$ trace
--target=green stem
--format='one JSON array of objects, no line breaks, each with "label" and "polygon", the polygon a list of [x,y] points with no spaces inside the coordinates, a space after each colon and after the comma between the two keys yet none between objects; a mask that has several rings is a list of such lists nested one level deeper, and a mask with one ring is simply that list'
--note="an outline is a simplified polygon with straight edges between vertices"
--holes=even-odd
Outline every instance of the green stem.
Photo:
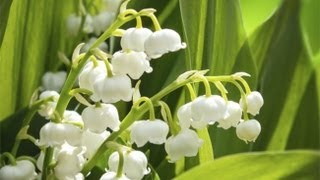
[{"label": "green stem", "polygon": [[21,156],[17,158],[18,161],[23,160],[27,160],[33,163],[34,164],[36,164],[36,160],[33,158],[29,156]]},{"label": "green stem", "polygon": [[79,93],[85,94],[90,96],[91,95],[94,93],[90,91],[90,90],[82,88],[76,88],[71,90],[70,90],[69,94],[72,96],[73,96]]},{"label": "green stem", "polygon": [[12,154],[8,152],[4,152],[1,156],[1,162],[4,156],[5,157],[8,159],[10,164],[14,166],[17,165],[15,158]]},{"label": "green stem", "polygon": [[149,119],[151,120],[155,120],[155,115],[154,106],[151,100],[147,97],[141,97],[141,99],[140,97],[136,103],[135,101],[134,107],[135,105],[138,109],[139,107],[139,106],[142,102],[146,102],[148,106],[149,110]]},{"label": "green stem", "polygon": [[123,168],[124,162],[124,156],[122,151],[120,150],[118,150],[119,157],[119,161],[118,166],[116,177],[120,178],[121,177],[122,177]]},{"label": "green stem", "polygon": [[168,104],[162,101],[159,101],[159,103],[162,109],[163,108],[165,110],[169,127],[170,127],[171,134],[174,135],[178,134],[180,130],[180,128],[175,124],[173,120],[171,111],[168,105],[166,105]]},{"label": "green stem", "polygon": [[48,167],[51,162],[53,156],[54,150],[54,148],[52,147],[48,147],[47,149],[46,147],[44,160],[43,162],[42,175],[41,179],[43,180],[47,180],[47,177],[50,169]]},{"label": "green stem", "polygon": [[136,18],[136,28],[142,28],[143,27],[141,17],[139,16],[137,17]]},{"label": "green stem", "polygon": [[[37,101],[30,106],[28,111],[22,123],[21,130],[20,128],[19,132],[27,126],[29,126],[29,125],[32,120],[33,116],[34,116],[41,105],[53,100],[53,97],[47,97],[49,98],[42,99]],[[20,139],[17,137],[19,133],[18,133],[15,139],[15,141],[11,151],[11,154],[15,157],[17,154],[19,147],[21,143],[21,139]]]},{"label": "green stem", "polygon": [[152,20],[155,30],[157,31],[161,30],[161,27],[159,22],[156,16],[152,13],[147,16]]},{"label": "green stem", "polygon": [[247,82],[241,77],[239,77],[235,76],[234,79],[240,81],[244,87],[246,92],[246,94],[252,93],[251,92],[251,90]]},{"label": "green stem", "polygon": [[186,84],[187,87],[190,95],[191,100],[194,100],[197,96],[195,91],[193,87],[190,83]]}]

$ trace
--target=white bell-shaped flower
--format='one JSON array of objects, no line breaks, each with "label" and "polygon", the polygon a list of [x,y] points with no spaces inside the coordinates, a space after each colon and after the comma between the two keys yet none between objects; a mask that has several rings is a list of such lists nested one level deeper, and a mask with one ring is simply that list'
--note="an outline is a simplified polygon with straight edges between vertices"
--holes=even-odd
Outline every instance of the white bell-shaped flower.
[{"label": "white bell-shaped flower", "polygon": [[82,31],[85,33],[89,33],[88,34],[93,32],[94,28],[93,27],[93,21],[91,15],[87,14],[85,18],[85,19]]},{"label": "white bell-shaped flower", "polygon": [[92,61],[89,61],[85,66],[79,75],[79,87],[82,88],[87,89],[91,91],[93,91],[93,86],[95,82],[99,77],[103,77],[107,75],[107,72],[105,64],[103,61],[96,61],[98,62],[96,66],[94,64]]},{"label": "white bell-shaped flower", "polygon": [[[87,52],[91,46],[97,39],[96,37],[91,37],[85,44],[81,49],[81,51],[79,52],[83,53]],[[99,49],[105,52],[108,50],[108,46],[106,42],[102,42],[98,47]]]},{"label": "white bell-shaped flower", "polygon": [[122,49],[127,50],[131,50],[139,52],[141,52],[145,51],[144,44],[146,40],[152,33],[152,32],[150,29],[146,28],[130,28],[126,30],[121,39],[121,45]]},{"label": "white bell-shaped flower", "polygon": [[115,14],[111,12],[105,11],[93,16],[92,20],[92,24],[94,29],[94,32],[97,36],[104,32],[109,27],[113,20],[115,16]]},{"label": "white bell-shaped flower", "polygon": [[3,180],[33,180],[35,179],[37,175],[35,171],[35,167],[33,163],[27,160],[20,160],[15,162],[18,164],[14,165],[7,165],[3,166],[0,170],[0,179]]},{"label": "white bell-shaped flower", "polygon": [[104,132],[97,134],[98,133],[94,133],[88,130],[85,130],[82,135],[82,147],[83,145],[86,149],[84,156],[88,159],[90,159],[92,156],[104,141],[109,137],[110,133],[111,132],[106,131],[102,131]]},{"label": "white bell-shaped flower", "polygon": [[42,80],[42,87],[46,90],[51,90],[59,92],[61,89],[66,79],[67,75],[68,74],[64,71],[60,71],[58,72],[47,72],[43,75]]},{"label": "white bell-shaped flower", "polygon": [[81,17],[79,16],[74,15],[76,14],[71,14],[67,19],[66,25],[67,31],[70,36],[76,36],[78,34],[81,24]]},{"label": "white bell-shaped flower", "polygon": [[178,121],[179,119],[179,124],[182,129],[188,129],[191,125],[192,121],[191,110],[191,102],[186,104],[185,104],[180,107],[179,108],[177,113]]},{"label": "white bell-shaped flower", "polygon": [[259,135],[261,131],[261,127],[260,123],[256,120],[254,119],[249,120],[243,121],[238,124],[236,128],[236,133],[239,139],[240,139],[246,142],[247,144],[247,141],[251,142],[255,142],[255,141]]},{"label": "white bell-shaped flower", "polygon": [[[252,91],[251,93],[246,96],[247,108],[247,112],[255,116],[255,115],[259,114],[260,108],[263,106],[264,102],[262,95],[258,92],[256,91]],[[239,103],[243,109],[245,106],[245,100],[242,99],[241,98]]]},{"label": "white bell-shaped flower", "polygon": [[54,169],[55,176],[60,179],[71,179],[76,176],[80,172],[85,161],[82,150],[81,148],[71,146],[66,143],[65,142],[57,154],[57,158],[56,156],[57,163]]},{"label": "white bell-shaped flower", "polygon": [[45,99],[51,97],[53,97],[53,101],[49,101],[41,105],[38,111],[39,114],[47,119],[49,119],[53,114],[55,110],[57,103],[58,100],[60,96],[56,91],[45,91],[41,93],[39,97],[39,100]]},{"label": "white bell-shaped flower", "polygon": [[161,144],[165,143],[166,139],[167,136],[169,132],[169,128],[167,124],[164,121],[157,119],[153,120],[146,120],[136,121],[132,124],[131,129],[131,141],[132,143],[136,143],[138,147],[142,147],[143,146],[148,142],[155,144]]},{"label": "white bell-shaped flower", "polygon": [[84,127],[95,133],[101,133],[107,129],[108,128],[113,129],[111,130],[115,131],[119,130],[120,121],[117,109],[114,105],[110,104],[106,104],[102,103],[99,107],[93,106],[85,108],[82,113],[82,117],[84,122]]},{"label": "white bell-shaped flower", "polygon": [[112,171],[109,171],[105,173],[100,177],[100,180],[130,180],[130,179],[126,177],[126,176],[122,174],[122,176],[120,177],[115,176],[117,175],[117,173]]},{"label": "white bell-shaped flower", "polygon": [[193,128],[198,129],[202,129],[207,126],[208,122],[203,120],[199,121],[200,120],[193,120],[192,116],[191,109],[192,102],[190,102],[184,105],[179,108],[177,114],[179,122],[181,128],[186,129],[190,127],[190,124]]},{"label": "white bell-shaped flower", "polygon": [[[130,179],[136,180],[140,180],[144,177],[143,176],[149,173],[150,173],[150,169],[147,168],[148,163],[147,158],[144,153],[143,153],[139,151],[129,151],[123,153],[124,157],[123,173]],[[110,155],[108,162],[109,167],[111,171],[117,172],[119,161],[119,156],[118,152],[115,152]]]},{"label": "white bell-shaped flower", "polygon": [[180,36],[176,31],[169,29],[163,29],[152,33],[145,41],[144,47],[146,53],[149,57],[153,59],[161,57],[164,54],[169,52],[173,52],[177,51],[186,47],[186,44],[181,42],[181,40]]},{"label": "white bell-shaped flower", "polygon": [[204,128],[205,126],[205,122],[208,124],[213,124],[224,117],[227,108],[226,101],[220,96],[216,95],[212,95],[208,97],[204,96],[201,96],[197,98],[192,102],[191,107],[191,112],[194,123],[198,123],[199,125],[198,129]]},{"label": "white bell-shaped flower", "polygon": [[217,121],[219,122],[218,127],[220,127],[224,129],[229,129],[231,127],[236,127],[240,120],[241,120],[242,110],[239,104],[232,101],[229,101],[227,104],[227,109],[225,114],[223,118]]},{"label": "white bell-shaped flower", "polygon": [[82,130],[78,127],[72,124],[58,123],[49,122],[43,126],[40,130],[40,139],[38,144],[41,146],[45,145],[46,146],[60,146],[64,143],[67,142],[71,145],[80,145],[81,143]]},{"label": "white bell-shaped flower", "polygon": [[97,79],[94,84],[94,93],[91,97],[92,101],[97,101],[101,100],[106,103],[115,103],[121,100],[125,101],[127,102],[132,100],[133,90],[130,78],[126,75],[115,75],[111,77],[109,77],[105,76]]},{"label": "white bell-shaped flower", "polygon": [[127,74],[133,79],[139,79],[142,75],[145,72],[149,73],[153,70],[150,66],[150,62],[147,60],[147,56],[144,52],[126,51],[119,51],[115,53],[114,53],[111,61],[113,68],[114,73],[117,74]]},{"label": "white bell-shaped flower", "polygon": [[199,149],[203,142],[204,141],[200,139],[195,131],[188,129],[182,129],[179,133],[168,138],[165,144],[165,149],[169,156],[170,160],[169,162],[175,162],[181,158],[185,156],[186,157],[192,157],[197,155]]}]

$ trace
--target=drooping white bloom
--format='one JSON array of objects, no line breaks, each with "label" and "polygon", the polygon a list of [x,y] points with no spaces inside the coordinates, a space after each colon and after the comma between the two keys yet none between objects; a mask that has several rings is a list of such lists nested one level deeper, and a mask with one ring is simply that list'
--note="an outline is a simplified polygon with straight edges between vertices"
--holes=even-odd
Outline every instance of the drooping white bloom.
[{"label": "drooping white bloom", "polygon": [[106,11],[105,11],[93,16],[92,20],[92,24],[94,29],[94,32],[97,36],[104,32],[110,25],[112,22],[115,16],[115,13]]},{"label": "drooping white bloom", "polygon": [[116,177],[117,173],[112,171],[109,171],[105,173],[101,176],[100,180],[131,180],[125,176],[123,173],[121,177]]},{"label": "drooping white bloom", "polygon": [[240,139],[246,142],[247,144],[247,141],[251,142],[255,142],[255,141],[259,135],[261,131],[261,127],[260,123],[256,120],[254,119],[249,120],[243,121],[238,124],[236,128],[236,133],[239,139]]},{"label": "drooping white bloom", "polygon": [[94,29],[93,28],[93,21],[91,15],[87,14],[85,17],[85,20],[82,31],[85,33],[92,33]]},{"label": "drooping white bloom", "polygon": [[168,138],[165,144],[165,149],[169,156],[170,160],[169,162],[174,162],[185,156],[188,157],[196,156],[198,152],[199,147],[202,145],[203,141],[200,139],[195,131],[188,129],[182,129],[179,133]]},{"label": "drooping white bloom", "polygon": [[46,146],[60,146],[66,142],[67,142],[71,145],[80,145],[81,143],[82,130],[78,127],[72,124],[47,122],[40,130],[40,139],[38,144],[41,146],[45,145]]},{"label": "drooping white bloom", "polygon": [[246,96],[246,101],[242,99],[241,98],[239,103],[241,106],[243,110],[245,106],[245,102],[247,102],[247,112],[255,116],[255,115],[259,114],[260,108],[263,106],[264,102],[262,95],[258,92],[256,91],[252,91],[251,93]]},{"label": "drooping white bloom", "polygon": [[83,145],[86,149],[84,156],[88,159],[90,159],[92,156],[104,141],[109,137],[110,133],[111,132],[106,131],[102,131],[104,132],[97,134],[98,133],[94,133],[88,130],[85,130],[82,135],[82,147]]},{"label": "drooping white bloom", "polygon": [[[74,14],[71,14],[67,19],[66,26],[68,34],[72,36],[76,36],[78,34],[81,24],[81,16],[78,16]],[[92,33],[93,31],[92,21],[92,17],[89,15],[88,14],[85,18],[85,19],[82,31],[85,33]]]},{"label": "drooping white bloom", "polygon": [[117,74],[127,74],[133,79],[139,79],[142,75],[145,72],[149,73],[152,72],[152,68],[150,67],[150,63],[147,59],[147,55],[143,52],[139,52],[131,51],[128,52],[124,51],[119,51],[115,53],[114,53],[111,61],[113,68],[114,73]]},{"label": "drooping white bloom", "polygon": [[122,49],[127,50],[131,50],[139,52],[143,52],[145,50],[144,45],[144,44],[146,40],[152,33],[152,32],[150,29],[146,28],[130,28],[126,30],[121,39],[121,45]]},{"label": "drooping white bloom", "polygon": [[20,160],[15,162],[18,164],[14,165],[7,165],[3,166],[0,170],[0,179],[3,180],[33,180],[35,179],[37,175],[35,171],[35,167],[33,163],[27,160]]},{"label": "drooping white bloom", "polygon": [[219,122],[218,127],[220,127],[224,129],[228,129],[233,126],[234,127],[236,127],[239,122],[241,118],[242,112],[242,110],[239,104],[232,101],[229,101],[227,104],[227,109],[225,114],[223,118],[217,121]]},{"label": "drooping white bloom", "polygon": [[[96,37],[91,37],[88,41],[88,43],[87,41],[83,47],[82,47],[80,52],[84,53],[88,51],[91,46],[97,39]],[[99,49],[105,52],[108,50],[108,46],[106,42],[102,42],[98,47]]]},{"label": "drooping white bloom", "polygon": [[53,97],[53,100],[51,101],[49,101],[41,105],[38,111],[39,114],[47,119],[49,119],[53,114],[57,104],[57,102],[60,96],[56,91],[45,91],[41,93],[39,97],[39,100],[45,99],[51,97]]},{"label": "drooping white bloom", "polygon": [[[150,173],[150,169],[147,168],[148,162],[146,157],[144,153],[137,151],[134,150],[132,151],[123,152],[124,158],[123,172],[129,179],[138,180],[142,179],[144,175]],[[108,162],[109,167],[111,171],[117,172],[119,161],[119,156],[118,152],[115,152],[110,155]]]},{"label": "drooping white bloom", "polygon": [[71,14],[67,19],[66,26],[68,34],[72,36],[76,36],[78,34],[81,24],[81,17],[79,16],[74,15],[76,14]]},{"label": "drooping white bloom", "polygon": [[208,97],[204,96],[201,96],[192,101],[191,108],[191,114],[192,118],[198,129],[204,128],[206,124],[213,124],[217,121],[223,118],[227,109],[226,102],[223,98],[217,95],[212,95]]},{"label": "drooping white bloom", "polygon": [[136,121],[132,124],[131,129],[131,141],[132,143],[136,143],[138,147],[142,147],[143,146],[148,142],[155,144],[161,144],[165,143],[166,139],[167,136],[169,132],[169,128],[167,124],[164,121],[157,119],[153,120],[146,120]]},{"label": "drooping white bloom", "polygon": [[85,108],[82,113],[82,117],[84,122],[84,127],[95,133],[101,133],[107,129],[108,128],[113,129],[111,130],[115,131],[119,130],[120,121],[117,109],[114,105],[110,104],[106,104],[102,103],[100,107],[93,106]]},{"label": "drooping white bloom", "polygon": [[83,152],[81,148],[71,146],[66,143],[65,143],[58,152],[56,157],[57,163],[54,169],[55,176],[59,178],[60,179],[74,179],[74,177],[78,175],[79,177],[79,174],[85,161],[84,157],[83,156]]},{"label": "drooping white bloom", "polygon": [[192,122],[191,109],[191,102],[186,104],[185,104],[180,107],[179,108],[177,113],[178,121],[179,119],[179,124],[182,129],[188,129],[190,126]]},{"label": "drooping white bloom", "polygon": [[106,103],[115,103],[121,100],[126,101],[128,101],[127,102],[132,100],[133,90],[130,78],[126,75],[115,75],[111,77],[103,76],[105,77],[100,77],[95,81],[94,86],[94,93],[91,97],[92,101],[97,101],[101,100]]},{"label": "drooping white bloom", "polygon": [[202,129],[208,125],[208,123],[207,121],[196,119],[198,120],[194,120],[193,121],[191,108],[192,102],[191,102],[184,105],[179,108],[177,114],[179,122],[181,128],[185,129],[190,127],[190,124],[193,128],[198,129]]},{"label": "drooping white bloom", "polygon": [[145,40],[145,44],[144,45],[145,51],[148,56],[153,59],[161,57],[164,54],[169,52],[173,52],[177,51],[186,47],[186,44],[181,42],[181,39],[179,34],[173,30],[169,29],[164,29],[154,32]]},{"label": "drooping white bloom", "polygon": [[92,61],[89,61],[85,66],[79,75],[79,84],[80,88],[89,89],[87,90],[93,91],[93,86],[95,82],[99,77],[103,77],[107,75],[107,72],[106,67],[103,61],[96,61],[99,62],[95,65]]},{"label": "drooping white bloom", "polygon": [[68,74],[64,71],[60,71],[58,72],[47,72],[43,75],[42,80],[42,87],[46,90],[51,90],[59,92],[61,89],[66,79],[67,75]]}]

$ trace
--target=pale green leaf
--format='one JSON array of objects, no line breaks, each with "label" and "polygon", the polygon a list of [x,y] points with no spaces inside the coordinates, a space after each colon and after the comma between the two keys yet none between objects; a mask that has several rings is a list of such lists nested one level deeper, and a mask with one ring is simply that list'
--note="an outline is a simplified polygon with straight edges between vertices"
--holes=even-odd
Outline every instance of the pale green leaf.
[{"label": "pale green leaf", "polygon": [[253,179],[257,180],[272,179],[318,179],[320,176],[319,170],[320,166],[320,156],[319,152],[311,151],[289,151],[285,152],[272,152],[250,153],[232,155],[196,167],[182,174],[174,179],[179,180],[213,179],[222,179],[226,180],[239,179]]}]

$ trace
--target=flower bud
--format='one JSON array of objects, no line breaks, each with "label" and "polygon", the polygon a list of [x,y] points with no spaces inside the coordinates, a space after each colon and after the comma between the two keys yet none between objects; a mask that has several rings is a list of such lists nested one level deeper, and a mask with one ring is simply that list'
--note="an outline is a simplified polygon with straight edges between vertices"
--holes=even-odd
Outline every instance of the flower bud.
[{"label": "flower bud", "polygon": [[100,107],[93,107],[95,106],[85,108],[82,113],[82,117],[84,122],[85,129],[89,129],[91,131],[95,133],[101,133],[107,129],[108,128],[113,129],[111,130],[115,131],[119,130],[120,121],[117,109],[114,105],[110,104],[104,104],[102,103]]},{"label": "flower bud", "polygon": [[132,100],[133,90],[130,78],[128,76],[124,75],[115,75],[111,77],[103,76],[105,77],[99,77],[94,84],[94,93],[91,97],[92,101],[97,101],[101,100],[105,103],[115,103],[121,100],[126,101],[128,101],[127,102]]},{"label": "flower bud", "polygon": [[147,58],[146,54],[143,52],[128,51],[130,52],[117,51],[119,52],[114,53],[111,63],[112,63],[114,73],[117,74],[123,74],[121,75],[127,74],[133,79],[139,79],[142,75],[145,72],[149,73],[152,72],[152,69],[149,62],[146,58]]},{"label": "flower bud", "polygon": [[[142,179],[144,175],[150,173],[150,169],[147,168],[148,162],[146,157],[145,154],[139,151],[128,151],[123,153],[124,157],[123,173],[130,179],[138,180]],[[119,160],[119,156],[118,152],[115,152],[111,154],[109,158],[108,163],[110,170],[116,172],[118,168]]]},{"label": "flower bud", "polygon": [[202,145],[203,141],[200,139],[195,131],[188,129],[182,129],[179,133],[168,138],[165,144],[165,149],[168,154],[170,158],[170,162],[174,162],[185,156],[188,157],[196,156],[201,145]]},{"label": "flower bud", "polygon": [[61,89],[66,79],[67,75],[68,74],[64,71],[60,71],[58,72],[47,72],[43,75],[42,80],[42,85],[45,90],[51,90],[59,92]]},{"label": "flower bud", "polygon": [[120,177],[115,176],[118,174],[115,172],[110,171],[105,173],[101,176],[100,180],[131,180],[128,178],[124,175],[123,175]]},{"label": "flower bud", "polygon": [[41,93],[39,97],[39,100],[45,99],[51,97],[53,97],[53,100],[51,101],[49,101],[41,105],[38,111],[39,114],[47,119],[49,119],[53,114],[56,107],[57,102],[60,96],[56,91],[45,91]]},{"label": "flower bud", "polygon": [[132,124],[131,129],[131,141],[132,143],[136,143],[138,147],[144,146],[147,142],[149,142],[155,144],[161,144],[165,143],[166,139],[167,136],[169,132],[169,129],[168,124],[161,120],[157,119],[155,120],[146,120],[136,121]]},{"label": "flower bud", "polygon": [[145,41],[144,47],[146,53],[150,58],[155,59],[160,57],[164,54],[169,52],[173,52],[177,51],[186,47],[186,43],[181,43],[181,39],[179,34],[173,30],[169,29],[163,29],[152,33]]},{"label": "flower bud", "polygon": [[109,137],[110,133],[111,132],[105,131],[104,131],[101,133],[100,134],[94,133],[88,130],[87,130],[83,132],[82,137],[82,147],[83,145],[86,149],[84,156],[88,159],[90,159],[92,156],[104,141]]},{"label": "flower bud", "polygon": [[254,119],[250,119],[252,120],[248,120],[240,122],[236,128],[236,133],[239,139],[240,139],[246,142],[247,144],[247,141],[255,142],[256,139],[259,135],[261,131],[261,127],[260,123],[256,120]]},{"label": "flower bud", "polygon": [[126,30],[121,39],[121,45],[122,49],[127,50],[131,50],[139,52],[141,52],[145,51],[144,44],[146,40],[152,33],[152,32],[150,29],[146,28],[130,28]]},{"label": "flower bud", "polygon": [[246,96],[246,101],[245,101],[242,99],[240,99],[240,104],[243,110],[245,106],[245,102],[247,102],[247,112],[255,116],[255,115],[259,114],[260,108],[263,106],[264,102],[262,95],[258,92],[256,91],[252,91],[251,93]]},{"label": "flower bud", "polygon": [[36,178],[36,176],[35,167],[33,163],[27,160],[19,160],[21,161],[16,161],[17,164],[15,165],[7,165],[3,166],[0,170],[0,179],[3,180],[32,180]]},{"label": "flower bud", "polygon": [[220,127],[224,129],[228,129],[233,126],[234,127],[236,127],[239,122],[241,118],[242,112],[242,110],[239,104],[232,101],[229,101],[227,104],[227,109],[225,114],[223,118],[219,120],[218,121],[219,125],[217,126]]},{"label": "flower bud", "polygon": [[107,75],[107,72],[106,67],[103,61],[96,61],[98,62],[97,66],[94,66],[94,63],[91,61],[89,61],[85,66],[79,75],[79,84],[80,88],[89,89],[87,90],[93,91],[93,86],[95,82],[98,78],[99,77],[103,76],[103,77]]},{"label": "flower bud", "polygon": [[192,118],[195,123],[198,123],[198,129],[204,128],[206,124],[213,124],[217,121],[223,118],[227,109],[226,102],[223,98],[217,95],[211,95],[210,97],[202,96],[199,97],[192,101],[191,108],[191,112]]},{"label": "flower bud", "polygon": [[66,110],[64,113],[63,121],[66,122],[76,122],[80,124],[83,124],[83,121],[81,116],[78,112],[74,111]]}]

